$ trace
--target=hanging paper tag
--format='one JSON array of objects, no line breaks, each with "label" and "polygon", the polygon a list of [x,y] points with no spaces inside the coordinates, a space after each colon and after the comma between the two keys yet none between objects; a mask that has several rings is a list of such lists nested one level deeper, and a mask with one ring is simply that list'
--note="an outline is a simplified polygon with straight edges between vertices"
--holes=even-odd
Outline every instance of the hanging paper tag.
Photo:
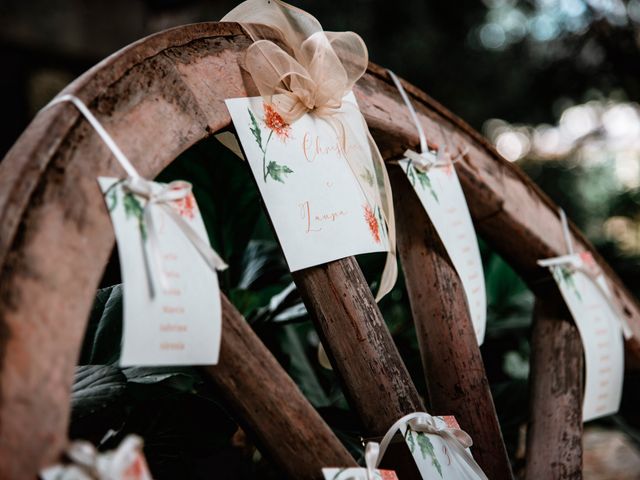
[{"label": "hanging paper tag", "polygon": [[342,124],[349,133],[342,140],[334,126],[319,116],[306,114],[291,125],[287,124],[270,105],[265,104],[261,97],[227,99],[226,102],[243,149],[264,200],[290,269],[294,271],[346,257],[364,253],[389,251],[387,233],[381,206],[368,198],[345,158],[357,148],[359,157],[369,159],[359,180],[372,186],[375,178],[367,136],[354,96],[350,93],[344,97],[341,112],[348,111],[348,115],[340,115]]},{"label": "hanging paper tag", "polygon": [[[483,268],[476,235],[464,194],[452,163],[442,166],[435,166],[424,172],[415,167],[412,161],[405,159],[398,162],[411,183],[437,232],[461,280],[467,299],[471,318],[478,342],[481,345],[484,339],[486,323],[486,298]],[[435,160],[436,152],[430,152]]]},{"label": "hanging paper tag", "polygon": [[373,479],[370,479],[366,468],[352,468],[323,468],[322,470],[325,480],[399,480],[395,472],[390,470],[375,470],[373,474]]},{"label": "hanging paper tag", "polygon": [[624,349],[621,322],[620,317],[612,307],[605,278],[599,271],[590,253],[585,252],[564,257],[562,263],[553,265],[554,259],[539,261],[540,265],[549,267],[580,333],[585,357],[585,383],[583,407],[583,420],[586,421],[618,412],[622,392],[624,371]]},{"label": "hanging paper tag", "polygon": [[[183,222],[209,247],[209,242],[202,218],[192,193],[178,200],[150,205],[151,226],[144,217],[145,199],[123,187],[125,183],[114,178],[101,177],[99,181],[114,227],[119,253],[124,292],[123,343],[120,362],[121,366],[210,365],[218,362],[221,334],[221,305],[217,275],[205,261],[185,232],[164,208],[172,208]],[[163,184],[147,182],[153,190],[162,191]]]}]

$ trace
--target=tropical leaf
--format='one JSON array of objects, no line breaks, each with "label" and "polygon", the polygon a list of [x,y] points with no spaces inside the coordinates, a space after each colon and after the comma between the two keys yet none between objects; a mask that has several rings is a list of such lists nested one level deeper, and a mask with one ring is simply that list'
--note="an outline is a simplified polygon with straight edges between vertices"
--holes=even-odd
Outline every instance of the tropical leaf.
[{"label": "tropical leaf", "polygon": [[123,398],[127,380],[120,369],[114,366],[102,365],[86,365],[77,367],[75,373],[71,396],[72,418],[77,421],[84,417],[88,416],[117,402]]},{"label": "tropical leaf", "polygon": [[120,356],[122,331],[122,284],[98,290],[90,315],[79,361],[79,365],[98,364],[103,365],[116,364]]},{"label": "tropical leaf", "polygon": [[294,173],[289,167],[285,165],[281,165],[274,161],[270,161],[267,166],[267,175],[276,181],[284,183],[283,177],[285,177],[289,174]]}]

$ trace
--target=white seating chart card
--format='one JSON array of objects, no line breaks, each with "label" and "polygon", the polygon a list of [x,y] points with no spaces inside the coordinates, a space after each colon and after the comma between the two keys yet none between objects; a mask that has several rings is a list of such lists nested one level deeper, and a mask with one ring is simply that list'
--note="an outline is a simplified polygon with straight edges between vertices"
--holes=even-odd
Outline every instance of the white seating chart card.
[{"label": "white seating chart card", "polygon": [[589,252],[561,257],[563,263],[558,263],[552,259],[539,261],[540,265],[549,267],[580,333],[585,356],[585,383],[583,407],[583,420],[586,421],[618,412],[622,392],[624,371],[624,350],[621,319],[612,306],[606,281]]},{"label": "white seating chart card", "polygon": [[[346,146],[342,144],[335,128],[325,120],[315,115],[306,114],[291,125],[287,124],[274,109],[259,97],[228,99],[226,102],[243,149],[281,244],[290,269],[294,271],[346,257],[364,253],[389,251],[387,233],[381,205],[370,204],[359,182],[374,182],[373,167],[366,132],[354,97],[351,93],[344,97],[340,112],[350,112],[340,116],[342,122],[349,122]],[[356,148],[359,155],[369,159],[371,174],[357,180],[346,158]]]},{"label": "white seating chart card", "polygon": [[[486,298],[483,268],[476,235],[463,191],[452,163],[433,166],[426,171],[418,170],[411,159],[403,159],[399,163],[415,190],[460,277],[467,299],[471,318],[479,345],[484,341],[486,322]],[[428,152],[433,158],[436,163],[436,152]]]},{"label": "white seating chart card", "polygon": [[[150,206],[151,224],[144,218],[146,199],[124,188],[125,182],[117,179],[101,177],[99,181],[114,227],[119,253],[124,292],[123,344],[120,362],[122,366],[197,365],[217,364],[221,334],[221,305],[217,274],[203,259],[200,253],[170,213],[157,203]],[[207,247],[209,242],[202,218],[193,195],[189,192],[184,198],[166,202],[166,207],[175,210],[180,222],[185,222]],[[145,181],[157,195],[164,191],[171,195],[170,186]],[[183,187],[186,182],[174,182]]]}]

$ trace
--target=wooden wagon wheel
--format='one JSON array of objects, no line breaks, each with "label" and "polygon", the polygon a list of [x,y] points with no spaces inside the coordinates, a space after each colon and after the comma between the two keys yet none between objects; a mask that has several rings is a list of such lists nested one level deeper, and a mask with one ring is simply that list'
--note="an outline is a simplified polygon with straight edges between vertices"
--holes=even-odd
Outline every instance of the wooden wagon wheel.
[{"label": "wooden wagon wheel", "polygon": [[[39,114],[0,164],[0,470],[6,478],[32,478],[40,467],[55,460],[65,442],[71,381],[86,321],[102,271],[113,245],[112,229],[94,177],[121,173],[104,145],[72,106],[59,106]],[[257,94],[250,79],[238,68],[238,59],[250,42],[236,24],[206,23],[173,29],[136,42],[96,66],[65,89],[86,102],[143,175],[151,178],[191,145],[231,124],[223,99]],[[511,474],[484,371],[458,279],[427,218],[399,176],[393,174],[399,213],[399,245],[430,391],[429,406],[435,413],[453,413],[475,440],[474,454],[491,479],[509,478]],[[295,279],[352,404],[371,435],[380,435],[400,415],[424,408],[354,258],[296,272]],[[562,232],[555,206],[519,171],[500,157],[482,137],[417,89],[407,85],[425,129],[437,143],[468,152],[457,167],[478,231],[521,274],[540,299],[554,298],[548,275],[534,263],[537,259],[564,253]],[[353,460],[228,301],[224,300],[224,328],[220,365],[209,369],[241,423],[251,429],[263,448],[292,478],[317,478],[322,465],[353,465]],[[372,64],[354,92],[385,159],[392,159],[419,141],[403,102],[382,69]],[[640,360],[640,309],[618,279],[594,251],[595,258],[605,270],[614,293],[636,336],[627,345],[628,355]],[[578,248],[593,249],[575,228],[571,230]],[[559,438],[551,440],[554,458],[567,452]],[[539,410],[544,413],[555,398],[539,394]],[[579,387],[564,408],[579,408]],[[581,433],[581,422],[576,415],[566,428]],[[549,432],[543,421],[535,432],[541,440]],[[251,352],[251,359],[240,360],[239,352]],[[269,442],[278,436],[289,441]],[[580,469],[579,456],[572,467]],[[437,287],[429,278],[440,279]]]}]

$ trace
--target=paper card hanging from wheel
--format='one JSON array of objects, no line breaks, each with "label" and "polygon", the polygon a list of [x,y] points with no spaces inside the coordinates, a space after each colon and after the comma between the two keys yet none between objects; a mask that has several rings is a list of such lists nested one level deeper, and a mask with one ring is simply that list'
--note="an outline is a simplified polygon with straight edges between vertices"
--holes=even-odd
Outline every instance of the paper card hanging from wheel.
[{"label": "paper card hanging from wheel", "polygon": [[[367,145],[366,133],[358,115],[355,97],[351,93],[343,99],[342,112],[354,108],[357,114],[349,116],[351,135],[347,137],[344,149],[335,129],[323,119],[307,114],[290,125],[284,122],[276,111],[260,97],[230,99],[226,101],[242,147],[270,216],[290,269],[294,271],[357,254],[388,251],[388,236],[381,206],[366,196],[345,157],[356,150],[366,158],[367,152],[362,150],[362,145]],[[367,166],[360,181],[373,182],[375,177],[373,165],[369,156]]]},{"label": "paper card hanging from wheel", "polygon": [[583,405],[583,420],[587,421],[604,416],[613,414],[618,411],[622,394],[624,367],[623,318],[613,306],[610,292],[605,280],[589,251],[553,259],[543,260],[538,263],[550,269],[562,295],[577,326],[582,342],[585,359],[585,381]]}]

